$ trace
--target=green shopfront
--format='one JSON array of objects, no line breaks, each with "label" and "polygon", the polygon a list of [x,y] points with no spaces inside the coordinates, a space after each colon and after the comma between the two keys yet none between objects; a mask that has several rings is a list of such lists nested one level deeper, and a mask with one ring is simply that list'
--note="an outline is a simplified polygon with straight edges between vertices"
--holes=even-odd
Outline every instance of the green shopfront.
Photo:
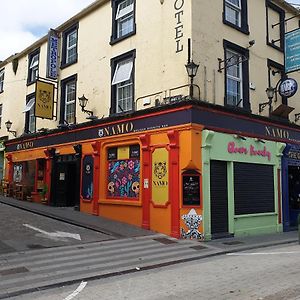
[{"label": "green shopfront", "polygon": [[204,235],[206,239],[217,238],[231,236],[240,236],[273,233],[282,231],[281,212],[281,184],[280,180],[281,176],[281,157],[285,144],[283,143],[263,140],[256,138],[245,137],[237,134],[226,134],[204,129],[202,136],[203,192],[204,209],[203,216]]}]

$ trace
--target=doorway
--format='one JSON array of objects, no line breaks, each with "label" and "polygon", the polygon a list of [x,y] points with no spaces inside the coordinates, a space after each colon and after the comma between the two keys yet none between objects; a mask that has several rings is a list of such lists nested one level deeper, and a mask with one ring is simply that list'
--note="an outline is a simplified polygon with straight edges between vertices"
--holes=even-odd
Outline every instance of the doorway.
[{"label": "doorway", "polygon": [[80,199],[80,160],[74,155],[64,155],[56,158],[53,162],[52,182],[51,195],[51,205],[61,207],[74,207],[79,209]]},{"label": "doorway", "polygon": [[300,167],[298,166],[290,166],[288,167],[288,171],[289,177],[288,175],[289,196],[289,223],[290,229],[296,229],[297,227],[297,220],[298,216],[300,213]]}]

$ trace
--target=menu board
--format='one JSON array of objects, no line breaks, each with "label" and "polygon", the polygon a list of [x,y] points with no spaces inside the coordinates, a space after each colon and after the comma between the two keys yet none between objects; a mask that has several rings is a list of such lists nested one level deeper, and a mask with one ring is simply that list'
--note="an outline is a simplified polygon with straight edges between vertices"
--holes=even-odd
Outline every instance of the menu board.
[{"label": "menu board", "polygon": [[183,205],[194,206],[199,206],[200,204],[200,176],[198,175],[183,175]]}]

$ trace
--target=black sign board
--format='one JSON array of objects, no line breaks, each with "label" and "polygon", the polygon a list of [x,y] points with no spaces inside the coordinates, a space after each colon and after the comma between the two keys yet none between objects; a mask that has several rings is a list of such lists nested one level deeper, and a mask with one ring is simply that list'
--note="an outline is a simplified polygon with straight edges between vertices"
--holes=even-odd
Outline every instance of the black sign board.
[{"label": "black sign board", "polygon": [[199,206],[200,204],[200,175],[190,174],[192,175],[184,174],[183,177],[183,205],[194,206]]},{"label": "black sign board", "polygon": [[108,149],[108,160],[113,160],[117,159],[117,148],[116,147]]},{"label": "black sign board", "polygon": [[82,195],[83,199],[91,200],[93,197],[93,179],[94,165],[94,161],[92,156],[90,155],[86,155],[83,160],[82,179]]},{"label": "black sign board", "polygon": [[131,145],[130,148],[130,158],[139,158],[140,156],[140,149],[139,145]]}]

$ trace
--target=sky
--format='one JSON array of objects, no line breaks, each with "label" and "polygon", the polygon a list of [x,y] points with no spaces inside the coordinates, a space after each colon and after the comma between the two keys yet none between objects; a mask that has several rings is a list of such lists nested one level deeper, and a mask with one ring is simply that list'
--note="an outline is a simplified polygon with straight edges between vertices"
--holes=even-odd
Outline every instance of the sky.
[{"label": "sky", "polygon": [[79,12],[90,4],[96,0],[1,0],[1,7],[0,30],[0,61],[5,59],[14,54],[23,50],[48,33],[49,28],[55,28]]},{"label": "sky", "polygon": [[[49,28],[55,28],[86,7],[95,0],[1,0],[1,7],[0,30],[0,61],[5,59],[14,54],[23,50],[43,36],[47,34]],[[300,0],[289,0],[289,2],[300,6]]]}]

